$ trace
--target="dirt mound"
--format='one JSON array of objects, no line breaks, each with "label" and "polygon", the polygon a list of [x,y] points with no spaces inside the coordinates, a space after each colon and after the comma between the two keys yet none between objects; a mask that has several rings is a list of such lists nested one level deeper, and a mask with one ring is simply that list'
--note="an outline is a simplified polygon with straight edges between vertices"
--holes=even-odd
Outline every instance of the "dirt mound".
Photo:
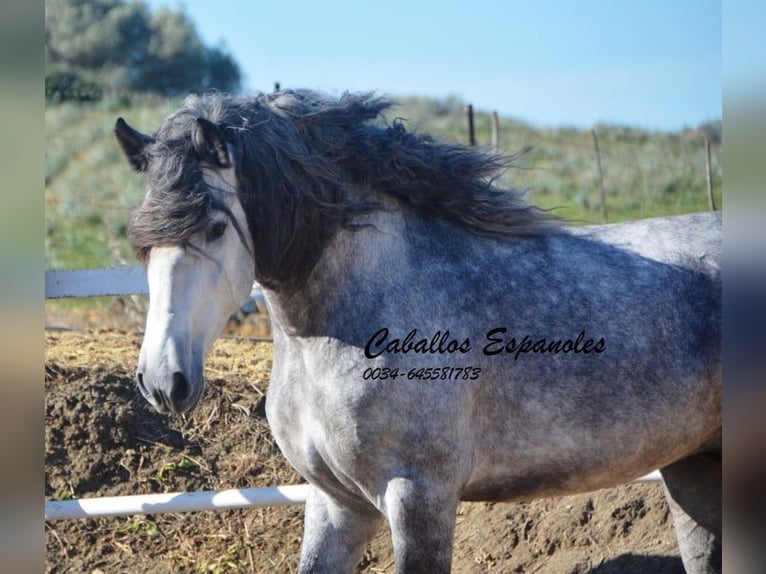
[{"label": "dirt mound", "polygon": [[[303,482],[278,451],[266,422],[264,408],[272,351],[270,343],[228,339],[218,341],[206,366],[207,389],[200,407],[188,416],[172,418],[155,413],[136,392],[132,376],[140,345],[140,335],[132,331],[99,331],[46,333],[46,364],[45,497],[52,499],[291,484]],[[683,572],[668,511],[659,484],[634,485],[577,496],[526,503],[464,503],[459,508],[453,564],[454,573],[521,572],[614,574]],[[295,572],[302,533],[302,506],[46,522],[46,573],[171,572]],[[367,549],[359,572],[394,572],[389,536],[384,528]]]}]

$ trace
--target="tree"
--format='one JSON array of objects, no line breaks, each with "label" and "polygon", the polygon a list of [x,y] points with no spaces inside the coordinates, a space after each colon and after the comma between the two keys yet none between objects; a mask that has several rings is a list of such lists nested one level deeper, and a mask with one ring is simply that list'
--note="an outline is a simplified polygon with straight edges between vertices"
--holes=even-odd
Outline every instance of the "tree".
[{"label": "tree", "polygon": [[240,90],[241,73],[236,61],[221,47],[206,47],[202,42],[193,23],[183,11],[163,9],[151,14],[143,2],[119,0],[46,0],[46,79],[80,77],[113,91],[127,89],[171,95],[214,88],[231,92]]},{"label": "tree", "polygon": [[214,88],[226,92],[238,92],[241,88],[241,73],[238,65],[231,55],[221,46],[209,48],[206,53],[206,73],[203,83],[207,88]]},{"label": "tree", "polygon": [[110,65],[116,65],[128,67],[140,66],[145,57],[147,40],[151,35],[148,12],[144,4],[136,2],[127,5],[121,0],[47,0],[45,16],[46,24],[46,54],[48,63],[57,63],[74,68],[94,70]]}]

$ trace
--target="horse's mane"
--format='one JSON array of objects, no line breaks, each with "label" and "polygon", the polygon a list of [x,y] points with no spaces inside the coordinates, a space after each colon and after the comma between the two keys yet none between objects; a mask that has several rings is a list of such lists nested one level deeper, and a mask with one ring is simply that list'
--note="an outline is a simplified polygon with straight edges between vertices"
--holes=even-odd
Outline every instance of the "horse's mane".
[{"label": "horse's mane", "polygon": [[187,97],[182,108],[169,117],[154,136],[156,142],[150,146],[149,183],[152,192],[131,220],[131,239],[137,252],[159,242],[155,230],[167,227],[170,219],[176,219],[176,240],[189,236],[205,222],[209,210],[218,207],[212,195],[201,190],[201,170],[194,158],[190,134],[199,116],[220,126],[235,155],[241,197],[256,250],[256,275],[267,287],[270,276],[297,277],[312,269],[327,242],[341,226],[353,226],[356,215],[379,209],[381,196],[389,196],[423,213],[429,213],[480,235],[503,237],[536,234],[549,227],[550,216],[524,201],[522,192],[499,185],[497,178],[508,162],[479,148],[438,140],[428,135],[409,132],[398,119],[387,125],[381,116],[393,103],[369,93],[349,94],[334,98],[308,90],[289,90],[246,97],[212,94]]}]

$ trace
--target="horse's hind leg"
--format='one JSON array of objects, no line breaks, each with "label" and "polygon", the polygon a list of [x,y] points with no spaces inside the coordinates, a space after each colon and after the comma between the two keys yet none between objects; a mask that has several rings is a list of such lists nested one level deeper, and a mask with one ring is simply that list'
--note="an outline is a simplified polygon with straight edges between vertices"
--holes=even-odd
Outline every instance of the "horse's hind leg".
[{"label": "horse's hind leg", "polygon": [[722,560],[721,475],[722,467],[720,454],[705,454],[693,455],[661,469],[661,473],[665,484],[666,495],[673,517],[683,563],[687,574],[705,574],[720,573],[722,569]]},{"label": "horse's hind leg", "polygon": [[385,494],[386,512],[390,526],[397,574],[431,573],[442,574],[450,572],[454,531],[456,518],[457,500],[455,494],[436,488],[425,488],[416,481],[402,478],[397,478],[389,481]]},{"label": "horse's hind leg", "polygon": [[305,508],[304,531],[299,570],[300,574],[340,574],[353,572],[360,560],[366,544],[379,528],[382,517],[371,505],[369,509],[347,507],[340,504],[324,492],[313,486],[309,490]]}]

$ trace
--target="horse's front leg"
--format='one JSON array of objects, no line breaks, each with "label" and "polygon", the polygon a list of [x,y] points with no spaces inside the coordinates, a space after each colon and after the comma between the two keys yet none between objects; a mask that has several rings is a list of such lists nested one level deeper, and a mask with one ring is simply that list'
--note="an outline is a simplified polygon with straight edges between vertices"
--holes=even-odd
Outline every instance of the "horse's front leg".
[{"label": "horse's front leg", "polygon": [[309,490],[305,508],[304,531],[299,570],[300,574],[340,574],[353,572],[360,560],[366,544],[379,528],[382,517],[371,505],[369,509],[353,508],[342,505],[326,493],[312,485]]},{"label": "horse's front leg", "polygon": [[389,480],[385,494],[386,512],[390,526],[397,574],[431,573],[436,574],[449,573],[451,568],[452,549],[458,500],[455,493],[438,484],[430,485],[417,480],[401,478]]}]

